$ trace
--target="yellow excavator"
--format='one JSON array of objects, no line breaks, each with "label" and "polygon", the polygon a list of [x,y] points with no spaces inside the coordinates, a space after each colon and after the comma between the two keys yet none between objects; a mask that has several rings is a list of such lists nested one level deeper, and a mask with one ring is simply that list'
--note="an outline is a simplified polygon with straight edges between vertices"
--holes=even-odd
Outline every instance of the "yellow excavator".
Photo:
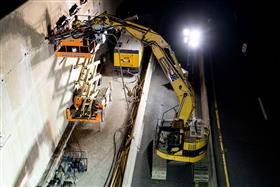
[{"label": "yellow excavator", "polygon": [[[134,23],[130,21],[120,19],[106,13],[103,13],[93,18],[85,23],[84,27],[87,26],[87,31],[90,31],[94,34],[99,34],[112,29],[118,32],[128,34],[132,37],[142,42],[146,46],[150,46],[154,55],[161,67],[164,73],[170,82],[178,98],[179,107],[174,120],[163,120],[159,125],[156,132],[155,147],[155,151],[158,156],[164,159],[190,163],[196,163],[205,157],[207,153],[209,131],[209,127],[205,126],[197,117],[195,113],[195,96],[191,85],[188,81],[175,55],[170,46],[161,35],[151,29]],[[68,34],[64,34],[64,38],[71,37],[75,37],[75,34],[80,37],[84,37],[81,33],[73,32]],[[55,38],[49,38],[55,40]]]}]

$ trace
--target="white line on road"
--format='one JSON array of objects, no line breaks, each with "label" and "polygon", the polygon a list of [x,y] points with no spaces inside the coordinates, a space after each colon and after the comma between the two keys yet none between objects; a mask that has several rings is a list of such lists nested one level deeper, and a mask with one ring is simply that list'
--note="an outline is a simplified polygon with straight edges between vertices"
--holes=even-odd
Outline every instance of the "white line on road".
[{"label": "white line on road", "polygon": [[267,121],[268,119],[267,115],[264,108],[262,101],[260,97],[258,97],[258,101],[261,109],[262,110],[262,114],[263,114],[265,120]]}]

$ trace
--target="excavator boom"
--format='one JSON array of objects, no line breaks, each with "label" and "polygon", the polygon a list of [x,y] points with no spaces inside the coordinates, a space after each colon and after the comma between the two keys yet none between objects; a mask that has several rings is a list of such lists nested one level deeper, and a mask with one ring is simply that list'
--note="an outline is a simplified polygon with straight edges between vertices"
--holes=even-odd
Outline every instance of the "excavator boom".
[{"label": "excavator boom", "polygon": [[91,35],[106,34],[104,32],[112,29],[119,32],[123,32],[142,42],[146,46],[150,46],[154,55],[161,67],[165,75],[170,82],[178,98],[179,108],[173,121],[169,121],[163,120],[157,129],[155,143],[156,154],[162,158],[170,160],[193,163],[197,162],[206,156],[207,152],[208,138],[209,132],[208,127],[202,124],[201,120],[197,120],[195,113],[195,96],[191,85],[186,78],[176,57],[170,46],[161,35],[151,29],[126,20],[123,20],[106,13],[103,13],[85,22],[84,26],[73,31],[69,31],[58,36],[49,37],[50,42],[56,43],[61,40],[71,37],[76,38],[85,38],[93,36]]},{"label": "excavator boom", "polygon": [[180,105],[181,105],[179,114],[177,119],[183,120],[184,124],[187,124],[187,120],[191,118],[194,107],[194,98],[193,91],[190,84],[187,82],[182,70],[181,66],[178,62],[176,57],[169,44],[165,41],[163,37],[154,31],[150,29],[137,24],[114,17],[107,14],[101,14],[90,21],[92,25],[99,25],[110,26],[120,31],[125,32],[144,43],[145,45],[149,45],[152,49],[153,53],[157,59],[164,73],[169,80],[179,100]]},{"label": "excavator boom", "polygon": [[100,25],[108,29],[112,28],[118,31],[127,33],[144,43],[145,46],[150,46],[154,55],[161,67],[164,73],[170,82],[178,98],[179,104],[179,110],[174,120],[170,123],[162,122],[157,131],[156,142],[155,147],[157,155],[165,159],[194,163],[204,158],[207,152],[208,138],[208,129],[203,125],[197,123],[195,113],[195,95],[190,83],[188,82],[176,57],[170,46],[161,35],[151,29],[134,23],[129,21],[123,20],[104,13],[90,20],[90,25]]}]

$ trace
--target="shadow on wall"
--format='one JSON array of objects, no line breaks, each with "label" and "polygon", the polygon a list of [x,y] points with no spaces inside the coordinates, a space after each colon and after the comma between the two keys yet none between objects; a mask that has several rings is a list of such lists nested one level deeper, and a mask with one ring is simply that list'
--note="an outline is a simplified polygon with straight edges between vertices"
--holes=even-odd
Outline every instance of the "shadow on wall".
[{"label": "shadow on wall", "polygon": [[[55,58],[52,64],[52,66],[48,76],[48,78],[52,78],[54,77],[55,82],[55,86],[54,91],[52,97],[53,99],[58,98],[60,98],[59,108],[56,114],[56,118],[58,118],[62,115],[65,116],[65,111],[68,106],[69,108],[72,101],[71,100],[67,101],[66,95],[67,97],[67,92],[72,89],[73,85],[73,82],[70,81],[71,76],[73,67],[71,64],[69,65],[66,64],[68,59],[64,58],[59,62],[57,58]],[[67,76],[67,79],[64,78],[66,72],[69,72]],[[55,66],[56,68],[57,63],[59,64],[59,68],[56,69]],[[64,116],[64,125],[66,122],[66,120]],[[65,80],[66,81],[62,83],[61,80]],[[66,101],[68,102],[63,102]]]},{"label": "shadow on wall", "polygon": [[29,39],[31,42],[31,46],[32,48],[36,48],[40,47],[42,39],[44,39],[44,35],[37,32],[31,25],[27,24],[23,18],[23,16],[20,12],[16,11],[6,18],[7,19],[1,20],[3,21],[2,25],[5,25],[5,28],[2,29],[1,36],[5,36],[12,35],[10,36],[18,35],[23,36],[21,37],[26,38],[26,42],[27,44]]},{"label": "shadow on wall", "polygon": [[[31,44],[30,49],[36,50],[34,56],[31,61],[31,65],[34,66],[43,61],[49,58],[53,55],[52,45],[43,45],[45,42],[45,35],[38,32],[30,25],[25,22],[22,15],[17,11],[10,16],[3,20],[2,25],[5,25],[5,28],[1,28],[0,32],[0,36],[9,40],[10,38],[15,36],[19,36],[24,38],[26,44]],[[55,144],[56,140],[51,130],[55,124],[51,124],[48,120],[44,125],[44,127],[41,132],[37,137],[34,142],[33,146],[31,148],[27,158],[14,185],[15,186],[19,186],[24,185],[23,183],[27,182],[26,178],[31,175],[33,171],[36,164],[40,157],[40,148],[43,144],[47,144],[48,148],[49,146],[52,153],[55,148]],[[65,113],[66,105],[69,106],[68,103],[64,104],[65,98],[64,98],[68,89],[72,84],[70,83],[70,79],[72,67],[66,65],[66,60],[63,61],[57,69],[57,58],[55,57],[48,75],[48,79],[54,79],[55,86],[52,98],[61,98],[58,111],[57,113],[57,117]],[[46,27],[47,32],[51,26],[51,21],[48,9],[46,9],[45,13]],[[70,72],[66,80],[63,84],[65,86],[60,86],[61,81],[64,73],[68,72],[69,70]],[[66,119],[64,118],[63,124],[66,124]]]},{"label": "shadow on wall", "polygon": [[[42,61],[46,60],[47,59],[54,54],[54,49],[53,45],[47,44],[46,44],[47,42],[45,39],[46,36],[43,34],[45,34],[49,35],[51,31],[51,22],[50,15],[48,9],[45,10],[45,15],[44,19],[46,22],[45,29],[46,27],[46,33],[42,34],[41,33],[39,38],[37,38],[40,42],[38,46],[36,47],[32,45],[32,47],[31,45],[32,50],[36,50],[35,54],[32,59],[31,62],[31,66],[33,67],[35,66]],[[44,43],[45,45],[43,45]]]},{"label": "shadow on wall", "polygon": [[[67,60],[68,59],[64,58],[59,62],[57,57],[55,57],[52,63],[52,65],[49,74],[48,73],[48,78],[54,78],[55,82],[55,86],[54,91],[52,97],[53,99],[57,98],[61,98],[60,100],[58,112],[56,114],[56,118],[60,118],[58,117],[62,115],[64,116],[66,108],[70,106],[71,100],[65,103],[64,103],[67,92],[74,85],[70,81],[73,65],[67,65]],[[48,9],[46,9],[45,14],[46,26],[47,30],[47,34],[50,34],[51,30],[51,22],[50,15]],[[48,49],[49,55],[45,55],[47,54],[45,48],[42,49],[44,50],[39,51],[47,58],[54,53],[53,49],[53,45],[48,45]],[[66,72],[70,72],[69,73],[65,83],[64,81],[61,87],[61,79],[66,80],[62,78]],[[32,59],[36,59],[36,57],[40,58],[41,61],[43,59],[42,58],[41,54],[38,54]],[[56,69],[56,66],[58,62],[60,67]],[[64,117],[64,120],[63,124],[66,124],[66,120]]]},{"label": "shadow on wall", "polygon": [[54,138],[52,132],[52,124],[48,121],[45,122],[44,127],[41,132],[37,137],[36,140],[31,148],[31,149],[28,155],[29,155],[24,164],[21,170],[17,180],[13,186],[17,187],[20,186],[25,186],[25,184],[21,184],[26,182],[26,176],[28,176],[33,173],[32,172],[36,163],[37,159],[39,158],[40,146],[44,143],[46,143],[51,150],[51,152],[53,152],[55,148]]},{"label": "shadow on wall", "polygon": [[[23,15],[18,11],[16,11],[4,19],[0,21],[1,25],[5,25],[5,27],[1,27],[0,32],[0,37],[4,40],[10,40],[10,38],[17,36],[24,38],[27,48],[25,53],[25,57],[30,52],[36,50],[36,54],[34,56],[31,61],[31,65],[34,66],[50,57],[53,53],[53,51],[52,46],[48,45],[41,46],[45,43],[45,35],[44,33],[40,33],[31,25],[25,22],[24,18],[23,20]],[[42,19],[42,20],[46,20],[46,31],[48,32],[49,29],[51,24],[51,19],[48,10],[46,8],[45,15]],[[30,42],[30,46],[28,45]]]},{"label": "shadow on wall", "polygon": [[[32,26],[25,22],[23,16],[20,12],[16,11],[6,18],[1,21],[1,25],[5,25],[5,28],[1,27],[0,33],[0,37],[8,40],[12,37],[19,36],[25,39],[25,43],[28,44],[30,43],[32,45],[28,47],[35,51],[34,55],[31,60],[31,66],[33,67],[40,63],[49,58],[53,55],[54,51],[53,49],[53,45],[42,45],[46,43],[45,38],[45,34],[37,32]],[[63,85],[67,85],[64,87],[59,87],[59,84],[62,78],[64,72],[72,70],[70,66],[66,66],[65,62],[63,62],[61,67],[57,70],[55,68],[56,62],[57,64],[57,59],[55,58],[48,76],[48,78],[55,77],[55,89],[53,94],[53,98],[60,97],[61,99],[60,107],[65,110],[65,106],[62,105],[64,100],[62,96],[66,93],[69,83],[71,73],[70,73],[66,83]],[[42,19],[46,23],[45,27],[46,32],[49,32],[51,27],[51,20],[50,15],[48,9],[46,9],[45,14]],[[28,50],[24,55],[28,55]]]},{"label": "shadow on wall", "polygon": [[[32,174],[35,164],[39,157],[40,149],[40,148],[44,142],[45,143],[50,147],[52,153],[54,152],[56,139],[52,133],[53,126],[58,124],[52,124],[51,125],[49,121],[47,121],[44,126],[44,127],[41,132],[37,137],[20,172],[20,173],[16,182],[14,186],[20,186],[25,185],[23,183],[27,182],[26,178]],[[55,81],[55,87],[54,92],[52,98],[61,98],[58,111],[57,114],[57,118],[61,115],[65,115],[65,110],[69,105],[70,101],[64,104],[63,101],[69,86],[73,86],[70,82],[70,78],[71,74],[72,66],[66,66],[66,60],[64,59],[60,62],[62,65],[58,70],[55,70],[56,63],[59,63],[55,57],[52,63],[52,67],[49,73],[48,78],[50,78],[54,77]],[[63,84],[67,86],[60,86],[60,79],[61,81],[63,75],[66,71],[70,71],[67,80],[65,84]],[[66,119],[64,118],[63,124],[66,124]]]}]

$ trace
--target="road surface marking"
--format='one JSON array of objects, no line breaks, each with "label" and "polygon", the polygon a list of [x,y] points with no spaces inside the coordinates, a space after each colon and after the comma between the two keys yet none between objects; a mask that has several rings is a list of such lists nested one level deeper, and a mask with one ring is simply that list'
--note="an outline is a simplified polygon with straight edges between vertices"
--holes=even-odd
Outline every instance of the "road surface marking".
[{"label": "road surface marking", "polygon": [[258,97],[258,101],[263,115],[264,118],[267,122],[268,118],[266,112],[263,105],[262,101],[260,97]]},{"label": "road surface marking", "polygon": [[230,187],[230,184],[228,175],[228,171],[227,166],[226,159],[224,151],[223,140],[221,131],[220,126],[220,121],[219,117],[218,108],[216,101],[216,97],[214,96],[215,97],[214,102],[215,110],[217,125],[218,129],[218,133],[220,146],[221,152],[223,163],[224,171],[226,182],[227,187]]},{"label": "road surface marking", "polygon": [[218,132],[219,139],[218,139],[220,146],[222,159],[223,161],[224,173],[226,182],[226,186],[229,187],[230,187],[230,183],[228,173],[227,164],[225,155],[224,151],[223,140],[221,131],[220,126],[220,122],[218,109],[216,95],[215,85],[215,81],[213,71],[213,66],[212,61],[211,59],[210,69],[211,73],[212,87],[213,94],[214,106],[216,108],[214,108],[216,116],[216,120],[217,124]]}]

